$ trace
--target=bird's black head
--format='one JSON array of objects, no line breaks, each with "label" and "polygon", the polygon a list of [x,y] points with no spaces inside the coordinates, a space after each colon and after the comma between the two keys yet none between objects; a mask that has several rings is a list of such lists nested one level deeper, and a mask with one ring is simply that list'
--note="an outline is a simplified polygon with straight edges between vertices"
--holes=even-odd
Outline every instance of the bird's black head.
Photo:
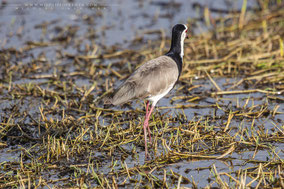
[{"label": "bird's black head", "polygon": [[171,56],[173,55],[177,56],[182,59],[183,55],[184,38],[185,40],[187,33],[187,26],[183,24],[177,24],[173,27],[172,32],[172,41],[170,51],[166,54]]},{"label": "bird's black head", "polygon": [[185,31],[186,34],[187,30],[187,26],[183,24],[176,24],[173,28],[172,30],[172,34],[179,35],[181,36],[184,31]]}]

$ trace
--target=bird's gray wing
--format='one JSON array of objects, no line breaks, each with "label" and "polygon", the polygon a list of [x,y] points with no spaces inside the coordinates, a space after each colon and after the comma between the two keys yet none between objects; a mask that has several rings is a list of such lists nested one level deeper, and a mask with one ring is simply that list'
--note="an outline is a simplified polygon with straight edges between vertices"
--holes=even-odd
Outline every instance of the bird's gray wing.
[{"label": "bird's gray wing", "polygon": [[167,90],[175,84],[178,78],[179,73],[178,72],[178,68],[174,60],[167,56],[161,56],[157,58],[147,62],[137,69],[117,90],[114,94],[112,100],[112,104],[117,105],[125,103],[133,99],[137,98],[142,99],[160,94]]}]

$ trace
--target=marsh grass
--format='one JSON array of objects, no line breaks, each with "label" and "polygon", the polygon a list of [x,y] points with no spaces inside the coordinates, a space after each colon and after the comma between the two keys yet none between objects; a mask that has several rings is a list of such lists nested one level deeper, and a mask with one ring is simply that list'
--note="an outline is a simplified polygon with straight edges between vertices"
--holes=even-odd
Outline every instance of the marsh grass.
[{"label": "marsh grass", "polygon": [[[284,188],[283,162],[284,122],[283,116],[284,68],[284,10],[281,2],[273,6],[266,5],[268,1],[260,1],[262,6],[259,10],[247,11],[245,2],[240,12],[232,12],[223,17],[212,19],[209,8],[203,18],[211,30],[197,35],[192,35],[185,45],[185,61],[182,75],[168,105],[158,107],[152,117],[150,124],[153,142],[150,148],[151,160],[144,161],[143,129],[144,103],[136,102],[119,107],[104,107],[100,99],[113,89],[115,81],[124,79],[138,66],[144,62],[164,53],[170,42],[163,30],[151,31],[161,34],[161,39],[148,42],[138,50],[118,50],[119,47],[101,47],[94,45],[86,48],[85,52],[74,54],[58,51],[57,62],[52,62],[43,54],[33,58],[26,63],[21,62],[33,49],[49,47],[56,45],[63,46],[80,43],[71,37],[76,35],[76,28],[67,28],[51,41],[45,42],[28,42],[24,47],[4,49],[0,51],[1,68],[0,99],[1,106],[0,129],[0,142],[1,154],[12,156],[0,160],[0,188],[82,187],[115,188],[121,187],[176,188],[187,187],[250,188]],[[195,177],[202,171],[206,171],[206,178]],[[88,81],[88,85],[78,83],[79,79]],[[142,38],[138,36],[133,41],[133,45]],[[205,166],[198,166],[199,163],[207,162]],[[220,162],[225,168],[219,168]],[[71,64],[72,70],[67,67]]]}]

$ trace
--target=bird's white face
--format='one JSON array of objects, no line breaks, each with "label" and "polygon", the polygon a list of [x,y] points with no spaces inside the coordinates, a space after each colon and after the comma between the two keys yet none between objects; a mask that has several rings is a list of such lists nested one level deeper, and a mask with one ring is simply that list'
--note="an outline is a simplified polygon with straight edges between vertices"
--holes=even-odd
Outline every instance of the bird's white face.
[{"label": "bird's white face", "polygon": [[181,51],[180,55],[183,59],[184,53],[184,41],[187,35],[187,29],[188,29],[186,25],[184,25],[186,29],[182,32],[181,39]]}]

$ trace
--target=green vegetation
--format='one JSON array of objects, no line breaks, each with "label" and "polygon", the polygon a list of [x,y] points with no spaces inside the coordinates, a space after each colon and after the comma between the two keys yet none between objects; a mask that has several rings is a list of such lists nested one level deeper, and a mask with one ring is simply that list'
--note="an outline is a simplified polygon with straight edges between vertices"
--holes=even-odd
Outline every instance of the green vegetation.
[{"label": "green vegetation", "polygon": [[[115,81],[125,79],[135,68],[144,62],[165,53],[170,41],[166,38],[163,30],[156,31],[161,33],[161,40],[147,42],[137,50],[121,49],[115,46],[102,48],[96,45],[86,47],[84,52],[71,54],[65,53],[64,48],[70,44],[80,44],[80,40],[72,37],[78,28],[66,27],[51,41],[28,41],[24,47],[1,49],[0,57],[0,188],[82,187],[113,188],[124,187],[169,188],[196,187],[241,188],[284,188],[283,172],[284,162],[284,100],[283,96],[284,90],[284,8],[280,0],[277,6],[267,6],[264,0],[260,10],[249,11],[243,7],[240,12],[234,12],[219,18],[211,18],[209,9],[204,19],[211,30],[198,35],[193,35],[185,43],[185,63],[179,83],[171,94],[170,101],[171,105],[159,106],[153,115],[150,124],[153,141],[149,148],[152,159],[144,162],[144,147],[142,126],[145,112],[143,102],[139,101],[119,107],[107,107],[102,104],[101,98],[113,89]],[[29,57],[29,51],[43,48],[58,48],[56,60],[51,60],[44,53],[34,57]],[[141,38],[137,37],[133,42],[135,46]],[[190,25],[196,24],[195,20],[190,20]],[[23,62],[28,56],[30,61]]]}]

